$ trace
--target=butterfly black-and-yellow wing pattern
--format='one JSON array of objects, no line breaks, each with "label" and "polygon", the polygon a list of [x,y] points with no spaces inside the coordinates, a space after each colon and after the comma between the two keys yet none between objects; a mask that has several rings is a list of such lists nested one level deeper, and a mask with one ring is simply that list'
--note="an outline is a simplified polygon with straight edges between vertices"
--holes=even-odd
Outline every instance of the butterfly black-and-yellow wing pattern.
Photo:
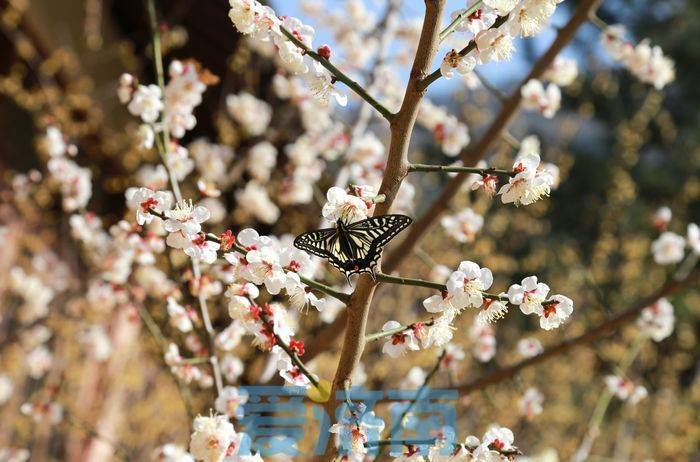
[{"label": "butterfly black-and-yellow wing pattern", "polygon": [[349,279],[352,274],[369,273],[374,279],[374,271],[384,246],[412,222],[411,218],[405,215],[393,214],[373,217],[347,225],[339,221],[336,227],[318,230],[302,234],[295,239],[294,245],[298,248],[326,259]]}]

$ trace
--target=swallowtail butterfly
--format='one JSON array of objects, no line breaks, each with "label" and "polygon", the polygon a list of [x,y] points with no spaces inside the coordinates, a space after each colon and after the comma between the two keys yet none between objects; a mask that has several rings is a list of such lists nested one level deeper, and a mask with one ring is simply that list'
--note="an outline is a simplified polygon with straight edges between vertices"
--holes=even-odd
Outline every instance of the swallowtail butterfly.
[{"label": "swallowtail butterfly", "polygon": [[301,234],[294,241],[294,246],[315,255],[326,259],[343,273],[349,281],[351,275],[366,272],[375,278],[374,271],[384,246],[404,229],[411,224],[412,220],[409,216],[397,214],[390,214],[365,219],[354,223],[348,224],[341,220],[336,221],[336,227],[322,229]]}]

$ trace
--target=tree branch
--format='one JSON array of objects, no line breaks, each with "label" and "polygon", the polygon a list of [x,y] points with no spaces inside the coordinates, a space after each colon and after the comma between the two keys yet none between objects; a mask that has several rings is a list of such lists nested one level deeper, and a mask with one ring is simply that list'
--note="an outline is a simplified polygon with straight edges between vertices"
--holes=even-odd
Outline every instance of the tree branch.
[{"label": "tree branch", "polygon": [[514,171],[494,168],[465,167],[459,166],[429,165],[425,164],[411,164],[407,167],[409,172],[441,172],[464,173],[479,174],[483,176],[488,175],[499,175],[513,177],[518,173]]},{"label": "tree branch", "polygon": [[636,319],[641,311],[646,307],[651,305],[661,298],[677,293],[684,289],[697,284],[700,272],[697,268],[690,276],[681,281],[671,281],[649,297],[637,302],[628,309],[577,337],[562,342],[546,349],[541,354],[519,362],[511,366],[494,370],[486,375],[458,387],[461,396],[483,389],[490,385],[510,379],[525,368],[538,364],[565,353],[574,348],[591,343],[616,330],[627,323]]},{"label": "tree branch", "polygon": [[[402,181],[408,170],[407,156],[410,139],[418,112],[419,105],[424,93],[417,85],[420,80],[424,78],[430,65],[436,54],[439,43],[439,25],[446,0],[425,0],[426,9],[420,38],[401,108],[390,120],[391,136],[386,168],[379,193],[385,195],[385,201],[377,204],[374,215],[382,215],[388,212],[395,198]],[[329,401],[325,404],[328,415],[334,420],[334,412],[337,402],[335,395],[337,390],[342,390],[343,384],[350,379],[353,371],[359,362],[364,348],[364,340],[368,315],[375,288],[375,284],[369,276],[365,274],[359,277],[355,290],[351,296],[346,309],[347,315],[346,332],[340,357],[332,385],[332,389]],[[336,453],[334,445],[330,443],[322,460],[331,459]]]},{"label": "tree branch", "polygon": [[360,85],[340,70],[327,59],[321,56],[315,51],[311,49],[284,27],[280,27],[281,32],[293,43],[313,59],[319,63],[331,73],[335,79],[342,82],[373,107],[387,120],[391,121],[394,115],[383,105],[373,97]]}]

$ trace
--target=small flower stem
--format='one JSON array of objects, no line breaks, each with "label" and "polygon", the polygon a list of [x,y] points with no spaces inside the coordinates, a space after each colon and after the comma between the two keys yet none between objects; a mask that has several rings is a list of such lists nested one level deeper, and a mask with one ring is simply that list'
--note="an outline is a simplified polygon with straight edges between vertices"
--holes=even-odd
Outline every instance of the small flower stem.
[{"label": "small flower stem", "polygon": [[479,80],[486,90],[496,97],[500,102],[504,102],[507,98],[507,96],[504,92],[499,89],[491,82],[479,71],[475,69],[474,72]]},{"label": "small flower stem", "polygon": [[[403,325],[396,328],[378,332],[365,336],[365,342],[369,342],[377,340],[394,335],[394,334],[398,334],[413,328],[417,323],[413,323],[411,324]],[[423,323],[423,325],[428,327],[434,325],[434,321],[435,320],[431,319]]]},{"label": "small flower stem", "polygon": [[416,286],[430,288],[442,291],[446,290],[446,285],[426,280],[393,276],[381,273],[376,273],[376,280],[383,283],[389,283],[401,285]]},{"label": "small flower stem", "polygon": [[592,14],[589,19],[591,23],[597,27],[599,29],[604,32],[608,29],[609,26],[595,14]]},{"label": "small flower stem", "polygon": [[176,362],[175,365],[191,365],[204,364],[209,362],[211,358],[207,357],[194,357],[192,358],[186,358]]},{"label": "small flower stem", "polygon": [[[161,95],[165,95],[165,78],[160,37],[158,30],[157,15],[155,5],[155,0],[146,0],[146,6],[149,19],[153,57],[153,63],[155,70],[157,84],[161,91]],[[168,127],[164,122],[163,117],[163,110],[158,115],[158,125],[161,129],[155,133],[157,149],[168,174],[171,185],[176,201],[180,202],[182,198],[178,182],[171,171],[166,162],[165,155],[170,144],[170,137]],[[162,136],[162,140],[158,140],[159,132]]]},{"label": "small flower stem", "polygon": [[[438,68],[427,76],[417,83],[417,87],[420,91],[424,91],[429,86],[441,77],[441,70]],[[472,40],[463,48],[457,53],[461,56],[466,56],[470,52],[476,48],[476,43]],[[508,20],[508,16],[504,16],[498,18],[494,24],[489,28],[491,29],[498,28]]]},{"label": "small flower stem", "polygon": [[433,445],[437,441],[434,437],[429,439],[402,440],[393,440],[389,439],[385,440],[371,441],[364,443],[364,447],[377,447],[399,445],[408,446],[429,445]]},{"label": "small flower stem", "polygon": [[435,165],[419,164],[409,164],[408,168],[408,172],[435,172],[468,173],[473,173],[482,175],[496,175],[513,177],[518,173],[512,170],[508,170],[492,168],[481,168],[473,167],[451,166]]},{"label": "small flower stem", "polygon": [[[447,285],[421,279],[408,278],[388,275],[381,273],[375,275],[378,282],[391,283],[400,285],[404,285],[424,287],[435,289],[441,291],[447,291]],[[503,296],[483,291],[482,294],[484,298],[494,299],[502,301],[506,301],[509,299],[505,296]],[[545,305],[547,302],[544,302]]]},{"label": "small flower stem", "polygon": [[456,16],[448,26],[447,26],[440,32],[439,37],[440,42],[444,41],[456,28],[464,19],[469,17],[477,11],[482,7],[482,0],[479,0],[473,5],[462,13]]},{"label": "small flower stem", "polygon": [[[599,434],[600,430],[600,426],[602,423],[606,412],[614,395],[611,391],[606,388],[600,395],[588,426],[588,429],[580,446],[572,458],[572,462],[582,462],[588,459],[593,443]],[[634,340],[627,355],[620,364],[617,371],[619,375],[624,376],[638,354],[647,338],[644,334],[638,334]]]},{"label": "small flower stem", "polygon": [[315,388],[319,389],[319,382],[313,374],[308,369],[296,353],[289,346],[274,330],[273,324],[268,320],[267,316],[261,313],[261,320],[265,323],[272,333],[276,341],[276,343],[289,357],[294,364],[304,375]]},{"label": "small flower stem", "polygon": [[[200,288],[197,295],[204,326],[206,331],[210,350],[210,354],[209,361],[212,367],[217,392],[217,396],[220,396],[223,389],[223,382],[217,355],[216,333],[211,322],[205,294]],[[199,282],[201,279],[201,272],[198,259],[192,259],[192,265],[194,278]]]},{"label": "small flower stem", "polygon": [[342,82],[373,107],[386,119],[390,122],[394,115],[384,106],[367,92],[363,87],[340,70],[327,59],[322,57],[318,53],[311,49],[284,27],[280,27],[281,32],[293,43],[313,59],[319,63],[331,73],[335,79]]}]

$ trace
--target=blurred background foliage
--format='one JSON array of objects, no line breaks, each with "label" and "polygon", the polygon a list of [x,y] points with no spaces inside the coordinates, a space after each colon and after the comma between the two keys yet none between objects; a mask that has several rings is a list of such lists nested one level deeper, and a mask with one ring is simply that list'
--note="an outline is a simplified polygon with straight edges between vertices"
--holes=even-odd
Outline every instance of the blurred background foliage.
[{"label": "blurred background foliage", "polygon": [[[601,56],[597,29],[587,24],[564,54],[578,58],[582,76],[565,92],[562,111],[552,121],[523,112],[510,130],[517,138],[536,133],[541,140],[543,158],[560,166],[563,184],[549,199],[518,210],[465,191],[452,208],[470,205],[486,215],[485,227],[474,244],[457,245],[437,225],[418,253],[402,264],[401,272],[408,276],[425,276],[435,261],[453,267],[466,258],[493,269],[498,289],[532,273],[575,300],[574,320],[563,329],[544,333],[527,318],[512,315],[497,326],[498,352],[495,360],[485,365],[467,357],[456,375],[437,377],[434,386],[446,387],[471,380],[497,366],[516,362],[516,341],[523,336],[537,337],[545,346],[579,334],[660,287],[668,276],[667,269],[652,263],[648,246],[656,236],[650,217],[660,205],[669,205],[675,214],[669,228],[683,235],[687,223],[700,220],[700,115],[699,111],[700,5],[697,1],[607,0],[598,15],[609,24],[623,22],[636,40],[648,37],[676,61],[676,81],[661,93],[639,82]],[[96,187],[89,207],[111,224],[125,215],[123,190],[131,184],[130,176],[142,162],[156,162],[155,155],[136,150],[125,128],[134,125],[115,98],[118,75],[127,70],[149,82],[152,73],[147,22],[141,0],[32,1],[0,0],[0,172],[7,185],[15,173],[41,167],[34,138],[50,122],[58,122],[81,149],[81,164],[91,166]],[[461,399],[458,410],[460,435],[481,434],[492,421],[514,429],[517,445],[533,455],[552,447],[566,461],[579,445],[603,386],[602,376],[612,372],[627,353],[636,332],[632,324],[613,336],[523,372],[516,378]],[[700,346],[700,295],[696,290],[672,298],[678,320],[674,335],[659,344],[646,344],[628,375],[651,390],[649,399],[633,409],[613,402],[592,453],[601,455],[590,460],[700,460]],[[225,0],[181,0],[161,2],[166,59],[194,57],[221,78],[221,83],[206,92],[203,104],[197,108],[198,126],[182,143],[204,136],[240,148],[236,130],[222,114],[224,95],[245,89],[274,104],[275,145],[282,147],[301,133],[295,109],[275,97],[269,83],[275,67],[244,45],[230,24]],[[187,415],[168,371],[161,365],[159,352],[144,333],[140,342],[117,354],[125,358],[119,377],[128,394],[128,410],[109,435],[125,447],[133,460],[144,460],[156,444],[188,440]],[[90,436],[85,430],[100,405],[99,390],[106,386],[103,376],[84,381],[93,365],[83,361],[79,347],[72,342],[78,326],[69,316],[50,317],[55,346],[71,367],[54,380],[74,420],[53,434],[15,415],[20,396],[0,409],[0,445],[44,445],[44,460],[68,460],[80,441]],[[3,211],[2,221],[22,221],[28,236],[23,244],[3,242],[4,269],[31,249],[50,248],[70,264],[75,285],[87,270],[77,257],[78,251],[62,243],[67,227],[55,200],[48,193],[35,199],[46,208],[38,215],[35,210]],[[468,123],[474,140],[497,109],[498,101],[485,90],[443,88],[435,97]],[[387,318],[409,323],[426,317],[421,304],[423,289],[385,289],[375,302],[368,329],[378,331]],[[396,386],[415,363],[405,360],[398,363],[381,356],[379,344],[367,349],[363,362],[371,387],[387,389]],[[296,232],[316,226],[320,209],[317,204],[287,209],[274,227],[256,226],[262,232]],[[512,74],[487,70],[486,75],[506,93],[537,56],[543,43],[522,43]],[[528,386],[537,386],[545,396],[544,413],[529,422],[515,413],[518,400]],[[11,325],[0,328],[0,356],[4,370],[22,363],[22,351],[11,344]],[[446,179],[428,174],[418,177],[418,211],[428,205]],[[414,160],[447,161],[417,129],[412,152]],[[330,377],[335,363],[335,345],[314,361],[320,376]],[[489,153],[492,165],[510,165],[514,153],[504,142]],[[193,412],[206,413],[211,394],[193,389]],[[456,340],[469,348],[470,316],[462,316]],[[427,370],[435,360],[433,351],[410,356]],[[306,332],[319,328],[320,322],[313,318],[301,320]],[[566,18],[577,2],[566,0],[558,19]],[[226,326],[225,304],[220,302],[217,327]],[[228,210],[235,210],[234,197],[225,197]],[[29,380],[23,393],[38,387]],[[287,1],[273,5],[284,13]],[[240,355],[250,359],[255,352],[246,350]]]}]

